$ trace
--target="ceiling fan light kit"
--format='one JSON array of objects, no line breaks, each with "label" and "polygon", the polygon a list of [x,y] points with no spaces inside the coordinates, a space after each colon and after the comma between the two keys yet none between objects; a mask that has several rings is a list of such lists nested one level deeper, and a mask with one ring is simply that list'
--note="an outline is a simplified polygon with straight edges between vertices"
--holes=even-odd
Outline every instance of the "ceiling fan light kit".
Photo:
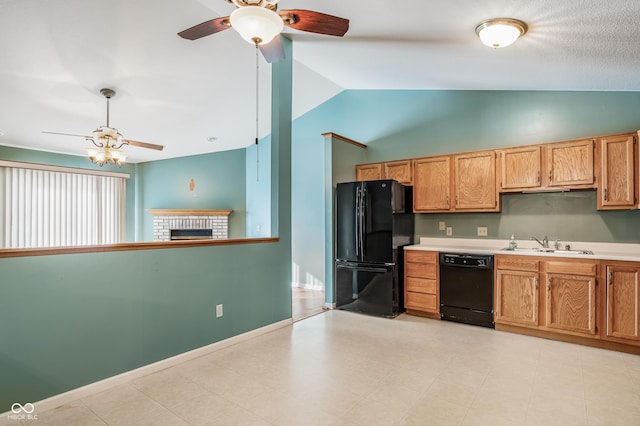
[{"label": "ceiling fan light kit", "polygon": [[195,40],[233,28],[248,42],[258,47],[268,63],[278,62],[284,58],[284,52],[278,36],[285,26],[300,31],[342,37],[349,30],[349,20],[343,18],[309,10],[295,9],[278,11],[279,0],[225,0],[235,5],[236,9],[227,17],[220,17],[208,20],[178,33],[180,37],[189,40]]},{"label": "ceiling fan light kit", "polygon": [[160,145],[126,139],[116,129],[109,126],[109,101],[111,97],[115,96],[115,90],[108,88],[104,88],[99,91],[106,99],[107,103],[106,120],[106,125],[99,127],[89,136],[43,131],[43,133],[66,136],[75,136],[84,137],[85,140],[93,143],[94,147],[86,148],[88,157],[92,163],[96,164],[102,167],[105,164],[112,164],[121,167],[126,163],[127,155],[119,149],[125,145],[129,145],[162,151],[164,147]]},{"label": "ceiling fan light kit", "polygon": [[521,20],[510,18],[493,18],[481,22],[476,28],[476,33],[484,45],[495,49],[505,47],[513,44],[516,40],[527,32],[528,28],[527,24]]},{"label": "ceiling fan light kit", "polygon": [[281,17],[275,12],[268,8],[256,6],[246,6],[234,10],[229,17],[231,25],[243,38],[251,44],[260,45],[268,43],[274,39],[283,29],[284,23]]}]

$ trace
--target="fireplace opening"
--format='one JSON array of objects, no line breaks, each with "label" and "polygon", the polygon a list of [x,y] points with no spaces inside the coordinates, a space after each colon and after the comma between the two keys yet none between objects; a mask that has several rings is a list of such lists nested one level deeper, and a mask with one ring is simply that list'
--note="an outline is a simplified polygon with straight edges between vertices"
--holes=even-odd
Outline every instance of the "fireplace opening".
[{"label": "fireplace opening", "polygon": [[174,229],[170,231],[170,240],[198,240],[213,239],[213,229]]}]

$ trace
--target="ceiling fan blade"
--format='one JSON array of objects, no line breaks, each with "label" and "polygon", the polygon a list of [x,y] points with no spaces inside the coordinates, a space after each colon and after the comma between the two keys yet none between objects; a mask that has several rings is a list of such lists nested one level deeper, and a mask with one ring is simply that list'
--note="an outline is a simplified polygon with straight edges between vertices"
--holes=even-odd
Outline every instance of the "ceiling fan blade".
[{"label": "ceiling fan blade", "polygon": [[80,137],[85,138],[89,136],[83,135],[74,134],[62,133],[56,132],[42,131],[42,133],[49,134],[67,136]]},{"label": "ceiling fan blade", "polygon": [[143,142],[125,139],[126,140],[122,140],[123,143],[132,146],[134,146],[162,151],[164,148],[164,146]]},{"label": "ceiling fan blade", "polygon": [[266,44],[260,45],[259,48],[266,61],[269,63],[273,63],[281,61],[285,58],[285,54],[284,49],[282,45],[281,40],[278,34],[272,41]]},{"label": "ceiling fan blade", "polygon": [[229,21],[229,17],[219,17],[194,26],[178,33],[180,37],[190,40],[194,40],[216,33],[229,29],[231,26]]},{"label": "ceiling fan blade", "polygon": [[285,25],[298,30],[315,33],[342,37],[349,30],[349,20],[347,19],[308,10],[292,9],[294,10],[283,10],[279,13],[283,20]]}]

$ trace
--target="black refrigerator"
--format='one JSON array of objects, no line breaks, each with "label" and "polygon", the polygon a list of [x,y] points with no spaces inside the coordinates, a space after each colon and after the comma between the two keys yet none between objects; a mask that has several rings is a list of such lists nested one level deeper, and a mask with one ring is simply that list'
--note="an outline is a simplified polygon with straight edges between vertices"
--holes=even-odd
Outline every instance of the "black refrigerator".
[{"label": "black refrigerator", "polygon": [[412,212],[412,188],[404,186],[393,180],[378,180],[372,181],[341,183],[336,186],[336,257],[335,264],[336,308],[357,312],[387,317],[395,317],[404,310],[403,271],[403,246],[413,244],[414,216]]}]

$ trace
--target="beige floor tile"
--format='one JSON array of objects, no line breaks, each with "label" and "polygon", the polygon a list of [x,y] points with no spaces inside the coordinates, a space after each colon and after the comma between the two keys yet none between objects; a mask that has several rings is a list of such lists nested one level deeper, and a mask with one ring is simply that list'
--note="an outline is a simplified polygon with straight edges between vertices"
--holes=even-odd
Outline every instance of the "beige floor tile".
[{"label": "beige floor tile", "polygon": [[186,423],[176,416],[169,410],[133,387],[134,386],[128,384],[115,387],[109,390],[87,397],[82,400],[87,406],[103,420],[110,425],[181,425]]},{"label": "beige floor tile", "polygon": [[611,405],[594,403],[589,404],[587,408],[587,413],[589,424],[589,426],[608,426],[612,425],[619,426],[636,426],[640,425],[640,407],[622,407]]},{"label": "beige floor tile", "polygon": [[52,426],[62,425],[69,426],[93,426],[106,425],[106,423],[80,401],[76,401],[41,413],[37,413],[38,419],[24,423],[33,425]]},{"label": "beige floor tile", "polygon": [[436,396],[429,396],[431,397],[421,399],[408,410],[405,420],[406,424],[412,426],[435,425],[439,426],[452,425],[461,425],[468,411],[468,407],[464,406]]},{"label": "beige floor tile", "polygon": [[586,411],[574,411],[569,413],[562,411],[548,409],[530,408],[527,413],[525,424],[527,426],[585,426],[588,424],[587,420]]}]

